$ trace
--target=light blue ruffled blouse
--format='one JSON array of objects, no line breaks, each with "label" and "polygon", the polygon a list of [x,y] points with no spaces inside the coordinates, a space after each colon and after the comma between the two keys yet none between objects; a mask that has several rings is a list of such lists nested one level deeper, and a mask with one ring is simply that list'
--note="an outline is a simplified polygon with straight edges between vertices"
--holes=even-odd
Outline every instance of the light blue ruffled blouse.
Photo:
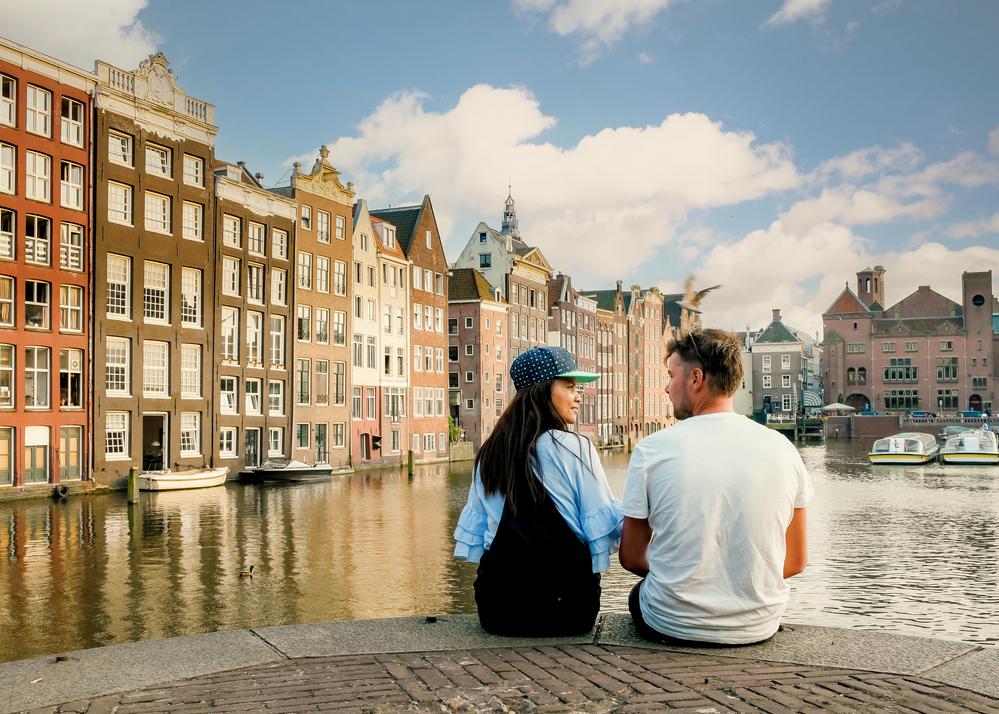
[{"label": "light blue ruffled blouse", "polygon": [[[595,447],[588,439],[567,432],[548,431],[537,440],[537,453],[544,485],[563,518],[580,540],[589,546],[594,574],[606,570],[610,564],[610,556],[619,550],[623,519],[620,500],[612,496]],[[498,493],[486,496],[477,468],[467,501],[453,536],[457,542],[453,556],[477,563],[494,539],[505,505],[505,498]]]}]

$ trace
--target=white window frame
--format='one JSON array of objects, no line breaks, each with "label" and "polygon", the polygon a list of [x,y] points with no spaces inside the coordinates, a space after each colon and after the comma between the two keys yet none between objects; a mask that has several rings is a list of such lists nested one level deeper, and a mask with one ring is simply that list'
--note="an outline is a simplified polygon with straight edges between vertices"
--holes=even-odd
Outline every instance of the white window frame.
[{"label": "white window frame", "polygon": [[239,412],[239,377],[230,375],[221,375],[219,379],[219,413],[237,415]]},{"label": "white window frame", "polygon": [[16,383],[15,379],[16,369],[16,346],[9,344],[0,344],[0,408],[8,409],[13,408],[15,401]]},{"label": "white window frame", "polygon": [[168,196],[149,191],[144,193],[144,229],[154,232],[168,235],[172,235],[172,198]]},{"label": "white window frame", "polygon": [[219,432],[219,455],[220,459],[233,459],[237,458],[237,441],[238,431],[236,427],[220,427]]},{"label": "white window frame", "polygon": [[[130,257],[117,255],[109,253],[107,260],[107,281],[106,312],[108,319],[131,320],[131,274],[132,261]],[[115,300],[114,308],[112,312],[112,294],[120,291],[121,301]]]},{"label": "white window frame", "polygon": [[25,187],[24,192],[26,198],[33,200],[47,203],[51,203],[52,158],[47,155],[33,151],[26,151],[25,158]]},{"label": "white window frame", "polygon": [[315,338],[317,344],[324,344],[328,345],[330,342],[330,311],[326,308],[316,308],[315,313]]},{"label": "white window frame", "polygon": [[222,293],[228,295],[239,297],[241,284],[241,261],[237,258],[224,255],[222,259]]},{"label": "white window frame", "polygon": [[172,149],[154,144],[148,143],[145,146],[145,158],[144,167],[147,174],[162,176],[169,179],[172,178]]},{"label": "white window frame", "polygon": [[260,223],[249,221],[247,228],[247,250],[251,253],[259,255],[265,255],[266,243],[266,229],[264,225]]},{"label": "white window frame", "polygon": [[328,244],[331,242],[330,227],[330,222],[331,215],[328,211],[319,210],[317,213],[317,239],[319,242]]},{"label": "white window frame", "polygon": [[337,215],[335,218],[336,232],[336,238],[340,240],[345,240],[346,236],[346,220],[344,216]]},{"label": "white window frame", "polygon": [[131,392],[131,367],[130,340],[127,338],[109,337],[105,338],[105,391],[108,396],[129,396]]},{"label": "white window frame", "polygon": [[316,256],[316,288],[317,292],[326,293],[330,293],[330,258],[323,256]]},{"label": "white window frame", "polygon": [[264,304],[265,284],[265,267],[257,263],[247,263],[247,284],[246,299],[248,302],[260,305]]},{"label": "white window frame", "polygon": [[347,265],[345,261],[334,261],[333,286],[333,294],[340,296],[347,296],[347,279],[346,275]]},{"label": "white window frame", "polygon": [[60,267],[65,270],[78,271],[83,271],[83,226],[67,222],[61,222],[60,229]]},{"label": "white window frame", "polygon": [[772,380],[771,375],[763,375],[763,388],[772,388]]},{"label": "white window frame", "polygon": [[12,210],[0,207],[0,259],[15,260],[15,255],[16,213]]},{"label": "white window frame", "polygon": [[[52,351],[49,347],[35,346],[28,346],[24,348],[25,354],[24,377],[24,401],[25,409],[47,409],[51,407],[51,381],[53,365],[52,360]],[[39,367],[40,357],[44,357],[44,364]],[[33,355],[29,362],[28,354]]]},{"label": "white window frame", "polygon": [[133,154],[134,140],[132,136],[117,132],[109,131],[108,156],[108,160],[113,163],[130,167],[133,165]]},{"label": "white window frame", "polygon": [[71,162],[62,160],[61,167],[60,194],[62,207],[82,211],[84,207],[84,166]]},{"label": "white window frame", "polygon": [[186,343],[181,345],[181,397],[185,399],[200,399],[202,395],[202,346],[198,344],[190,344]]},{"label": "white window frame", "polygon": [[15,146],[0,142],[0,193],[4,193],[12,195],[16,193],[16,154],[17,150]]},{"label": "white window frame", "polygon": [[280,457],[284,456],[284,427],[270,427],[268,430],[268,457]]},{"label": "white window frame", "polygon": [[242,226],[241,219],[224,213],[222,223],[222,243],[227,246],[237,248],[242,248]]},{"label": "white window frame", "polygon": [[28,83],[26,90],[26,115],[25,130],[29,133],[51,138],[52,134],[52,92]]},{"label": "white window frame", "polygon": [[202,271],[198,269],[183,267],[181,277],[181,325],[190,328],[202,328]]},{"label": "white window frame", "polygon": [[270,363],[272,367],[284,367],[286,358],[286,347],[285,343],[286,325],[284,316],[271,315],[270,320]]},{"label": "white window frame", "polygon": [[143,380],[142,391],[144,396],[159,397],[170,397],[170,343],[144,339],[143,344]]},{"label": "white window frame", "polygon": [[222,306],[220,310],[220,334],[221,338],[220,353],[223,361],[239,362],[239,354],[240,316],[237,308]]},{"label": "white window frame", "polygon": [[108,221],[115,223],[131,226],[133,225],[133,193],[130,185],[109,181],[108,186]]},{"label": "white window frame", "polygon": [[312,290],[312,274],[313,256],[310,252],[299,251],[298,255],[297,270],[297,285],[299,289]]},{"label": "white window frame", "polygon": [[786,374],[782,376],[782,383],[781,388],[791,388],[791,380],[790,375]]},{"label": "white window frame", "polygon": [[105,460],[128,460],[130,451],[130,436],[129,432],[130,416],[129,412],[106,412],[105,417]]},{"label": "white window frame", "polygon": [[182,207],[182,237],[185,239],[200,242],[204,242],[204,206],[200,204],[186,201],[184,201]]},{"label": "white window frame", "polygon": [[311,230],[312,218],[312,207],[307,205],[301,205],[301,227],[305,230]]},{"label": "white window frame", "polygon": [[[35,280],[25,280],[24,304],[25,308],[25,329],[34,330],[51,330],[51,304],[52,300],[51,283]],[[41,307],[42,324],[29,324],[28,311],[28,307]],[[39,293],[44,292],[44,300],[39,299]],[[29,290],[34,293],[29,301]],[[34,286],[33,291],[30,286]]]},{"label": "white window frame", "polygon": [[183,180],[185,184],[201,187],[204,187],[204,163],[201,158],[188,154],[184,154],[183,159]]},{"label": "white window frame", "polygon": [[274,228],[271,232],[272,248],[272,257],[278,259],[287,260],[288,254],[288,233],[283,230]]},{"label": "white window frame", "polygon": [[46,217],[29,214],[25,216],[25,246],[24,255],[25,263],[37,265],[49,266],[51,262],[52,228],[52,220]]},{"label": "white window frame", "polygon": [[246,347],[247,345],[246,358],[247,364],[262,366],[263,338],[263,327],[264,313],[255,311],[248,311],[246,319]]},{"label": "white window frame", "polygon": [[0,125],[16,126],[17,110],[16,106],[17,92],[17,83],[15,79],[6,75],[0,74]]},{"label": "white window frame", "polygon": [[0,275],[0,326],[5,327],[14,327],[15,323],[15,305],[14,301],[15,285],[15,279],[11,276],[4,276]]},{"label": "white window frame", "polygon": [[65,283],[60,285],[60,332],[83,333],[83,306],[84,288],[80,286]]},{"label": "white window frame", "polygon": [[258,378],[248,378],[244,380],[244,411],[246,415],[259,416],[263,414],[262,397],[263,399],[262,391],[263,381]]},{"label": "white window frame", "polygon": [[[169,265],[146,260],[144,264],[143,299],[143,318],[145,323],[160,324],[170,324],[170,301],[171,273]],[[162,316],[158,316],[154,313],[162,311]]]},{"label": "white window frame", "polygon": [[272,305],[287,305],[287,271],[282,269],[271,268],[271,296],[270,301]]},{"label": "white window frame", "polygon": [[333,311],[333,320],[331,328],[331,337],[333,345],[346,347],[347,343],[346,339],[347,327],[347,314],[343,311]]}]

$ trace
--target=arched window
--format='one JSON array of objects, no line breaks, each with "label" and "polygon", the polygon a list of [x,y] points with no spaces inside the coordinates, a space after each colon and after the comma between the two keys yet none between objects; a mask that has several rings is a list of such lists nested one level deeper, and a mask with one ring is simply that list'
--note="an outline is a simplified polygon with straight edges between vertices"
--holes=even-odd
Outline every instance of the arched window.
[{"label": "arched window", "polygon": [[852,367],[847,370],[847,384],[854,384],[856,381],[856,370]]},{"label": "arched window", "polygon": [[866,384],[866,368],[860,367],[857,371],[856,379],[856,383],[862,385]]}]

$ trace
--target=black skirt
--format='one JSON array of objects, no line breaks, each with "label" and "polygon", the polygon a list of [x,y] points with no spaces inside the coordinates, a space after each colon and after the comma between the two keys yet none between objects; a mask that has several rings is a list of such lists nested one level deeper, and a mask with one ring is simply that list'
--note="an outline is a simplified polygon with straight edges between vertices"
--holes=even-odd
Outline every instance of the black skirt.
[{"label": "black skirt", "polygon": [[600,575],[593,573],[589,549],[569,527],[546,490],[543,501],[534,508],[521,508],[515,515],[508,500],[494,539],[481,558],[474,587],[480,622],[486,631],[505,636],[540,637],[576,635],[588,632],[593,628],[600,606]]}]

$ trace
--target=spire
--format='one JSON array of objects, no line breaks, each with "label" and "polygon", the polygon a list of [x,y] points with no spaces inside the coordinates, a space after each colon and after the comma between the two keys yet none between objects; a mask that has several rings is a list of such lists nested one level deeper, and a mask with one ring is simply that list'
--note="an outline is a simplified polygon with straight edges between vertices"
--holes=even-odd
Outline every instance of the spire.
[{"label": "spire", "polygon": [[520,238],[514,198],[512,198],[512,181],[510,181],[508,187],[508,197],[505,202],[502,225],[502,234],[510,236],[519,240]]}]

